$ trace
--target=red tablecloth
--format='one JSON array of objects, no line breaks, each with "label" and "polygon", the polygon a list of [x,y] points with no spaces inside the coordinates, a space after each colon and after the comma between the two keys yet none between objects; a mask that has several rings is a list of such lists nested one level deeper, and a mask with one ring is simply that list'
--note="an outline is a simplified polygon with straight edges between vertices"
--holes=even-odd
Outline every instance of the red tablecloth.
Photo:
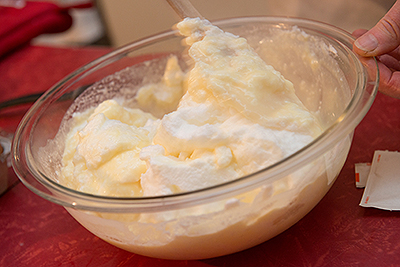
[{"label": "red tablecloth", "polygon": [[[356,129],[353,144],[347,161],[337,180],[329,192],[311,212],[295,225],[280,235],[258,246],[232,255],[200,261],[170,261],[155,259],[133,254],[114,247],[94,236],[81,226],[61,207],[44,200],[28,190],[21,182],[15,182],[12,188],[0,197],[0,266],[364,266],[400,266],[400,213],[359,207],[359,203],[363,190],[354,188],[354,163],[371,161],[374,150],[400,150],[400,101],[379,93],[370,111]],[[68,49],[37,47],[28,47],[0,61],[0,101],[31,93],[44,91],[73,70],[109,51],[105,48],[84,48]],[[0,127],[13,132],[26,107],[0,112]],[[10,168],[9,176],[12,181],[17,181],[14,173]]]},{"label": "red tablecloth", "polygon": [[68,29],[72,24],[72,18],[68,13],[68,9],[59,7],[53,3],[47,2],[31,2],[27,2],[23,8],[5,7],[0,5],[0,58],[6,54],[9,53],[23,45],[29,43],[32,38],[44,33],[49,33],[62,32]]}]

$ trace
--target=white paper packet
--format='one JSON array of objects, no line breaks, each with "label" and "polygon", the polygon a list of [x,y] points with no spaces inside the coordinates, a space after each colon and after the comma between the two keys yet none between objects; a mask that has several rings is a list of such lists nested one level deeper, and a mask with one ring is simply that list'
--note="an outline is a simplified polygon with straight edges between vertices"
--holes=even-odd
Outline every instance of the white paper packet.
[{"label": "white paper packet", "polygon": [[400,153],[398,152],[383,151],[377,150],[374,154],[368,178],[363,195],[361,200],[360,205],[364,207],[371,207],[388,210],[400,210]]},{"label": "white paper packet", "polygon": [[355,183],[357,188],[364,188],[367,182],[371,167],[371,163],[356,163],[355,166]]}]

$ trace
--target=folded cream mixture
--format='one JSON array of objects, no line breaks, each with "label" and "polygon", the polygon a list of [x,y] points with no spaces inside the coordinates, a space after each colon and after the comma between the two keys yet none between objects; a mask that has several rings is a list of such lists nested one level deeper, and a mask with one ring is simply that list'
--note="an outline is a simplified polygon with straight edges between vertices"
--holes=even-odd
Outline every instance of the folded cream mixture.
[{"label": "folded cream mixture", "polygon": [[93,194],[131,197],[164,195],[204,188],[229,181],[252,173],[279,161],[307,145],[321,133],[321,127],[314,115],[307,110],[296,96],[292,83],[260,58],[248,44],[245,39],[223,31],[206,20],[187,18],[176,25],[189,47],[188,53],[193,61],[193,67],[187,74],[181,70],[176,57],[172,56],[168,61],[164,75],[159,83],[146,85],[139,90],[136,99],[140,109],[126,108],[116,99],[105,101],[95,108],[73,115],[74,126],[67,136],[60,182],[73,189]]}]

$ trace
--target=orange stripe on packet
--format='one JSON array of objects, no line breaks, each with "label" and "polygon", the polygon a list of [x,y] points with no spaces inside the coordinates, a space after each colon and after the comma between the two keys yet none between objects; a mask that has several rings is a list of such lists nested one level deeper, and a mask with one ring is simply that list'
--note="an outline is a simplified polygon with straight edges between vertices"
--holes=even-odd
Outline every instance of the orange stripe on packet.
[{"label": "orange stripe on packet", "polygon": [[355,173],[355,176],[356,182],[360,182],[360,177],[359,173]]}]

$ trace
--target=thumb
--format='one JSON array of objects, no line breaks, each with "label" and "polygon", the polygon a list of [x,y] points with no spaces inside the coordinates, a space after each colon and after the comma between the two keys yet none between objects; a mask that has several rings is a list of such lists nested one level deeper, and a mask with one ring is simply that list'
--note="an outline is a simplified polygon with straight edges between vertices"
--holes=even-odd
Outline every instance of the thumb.
[{"label": "thumb", "polygon": [[393,6],[379,22],[375,26],[360,37],[354,42],[354,51],[360,55],[365,56],[378,56],[390,52],[400,45],[400,1],[396,1],[396,2]]}]

